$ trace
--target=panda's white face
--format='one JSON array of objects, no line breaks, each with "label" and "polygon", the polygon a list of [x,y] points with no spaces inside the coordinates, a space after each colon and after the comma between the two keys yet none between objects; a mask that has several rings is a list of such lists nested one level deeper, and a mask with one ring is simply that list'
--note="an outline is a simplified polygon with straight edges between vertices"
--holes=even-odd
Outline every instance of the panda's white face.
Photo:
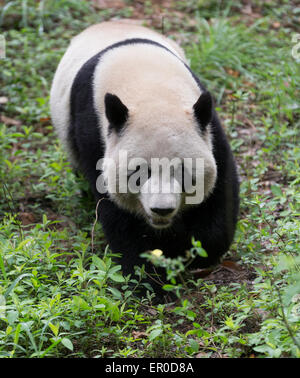
[{"label": "panda's white face", "polygon": [[201,203],[213,189],[216,179],[216,166],[212,151],[211,136],[208,129],[202,134],[198,132],[196,122],[191,111],[184,110],[179,113],[177,108],[176,120],[151,117],[145,117],[145,113],[141,115],[137,113],[129,115],[128,119],[121,133],[117,133],[112,130],[106,141],[106,149],[102,169],[106,188],[112,200],[122,207],[136,214],[142,215],[152,227],[160,229],[169,227],[177,215],[187,207]]}]

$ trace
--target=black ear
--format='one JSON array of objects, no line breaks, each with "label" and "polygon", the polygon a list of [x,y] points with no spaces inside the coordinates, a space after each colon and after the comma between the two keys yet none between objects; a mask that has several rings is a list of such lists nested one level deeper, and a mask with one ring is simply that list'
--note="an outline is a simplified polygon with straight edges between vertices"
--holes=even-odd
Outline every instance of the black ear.
[{"label": "black ear", "polygon": [[193,107],[195,116],[199,124],[202,131],[205,131],[206,127],[211,120],[212,116],[213,105],[213,101],[211,95],[208,91],[204,91],[200,96],[196,103],[195,103]]},{"label": "black ear", "polygon": [[105,105],[105,113],[107,118],[109,122],[109,131],[114,130],[118,133],[121,131],[124,125],[128,118],[128,109],[121,101],[118,96],[108,93],[107,92],[104,99]]}]

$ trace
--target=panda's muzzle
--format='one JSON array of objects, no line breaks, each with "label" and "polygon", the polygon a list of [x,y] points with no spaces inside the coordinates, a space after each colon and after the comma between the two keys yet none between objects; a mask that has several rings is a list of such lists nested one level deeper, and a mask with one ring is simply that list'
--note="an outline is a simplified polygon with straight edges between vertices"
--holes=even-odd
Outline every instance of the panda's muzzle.
[{"label": "panda's muzzle", "polygon": [[160,208],[154,207],[156,208],[150,208],[151,212],[152,212],[158,215],[163,217],[171,215],[175,210],[175,208]]},{"label": "panda's muzzle", "polygon": [[152,207],[154,208],[150,208],[152,216],[150,218],[150,224],[156,228],[165,228],[170,226],[172,222],[172,214],[173,216],[176,210],[175,208],[164,208]]}]

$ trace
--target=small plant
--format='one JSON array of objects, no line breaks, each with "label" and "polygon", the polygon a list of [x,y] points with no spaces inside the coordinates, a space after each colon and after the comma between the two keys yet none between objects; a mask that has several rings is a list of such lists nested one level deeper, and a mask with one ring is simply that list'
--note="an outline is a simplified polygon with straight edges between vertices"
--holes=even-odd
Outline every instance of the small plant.
[{"label": "small plant", "polygon": [[179,256],[175,258],[166,258],[161,250],[156,249],[149,253],[140,254],[147,259],[156,266],[157,266],[166,270],[166,277],[170,284],[164,284],[163,289],[167,291],[171,291],[175,290],[178,296],[181,288],[183,287],[187,288],[187,281],[185,277],[188,270],[188,266],[194,261],[197,256],[200,256],[206,258],[208,253],[203,249],[200,241],[196,241],[193,236],[192,241],[193,246],[187,254],[186,256]]}]

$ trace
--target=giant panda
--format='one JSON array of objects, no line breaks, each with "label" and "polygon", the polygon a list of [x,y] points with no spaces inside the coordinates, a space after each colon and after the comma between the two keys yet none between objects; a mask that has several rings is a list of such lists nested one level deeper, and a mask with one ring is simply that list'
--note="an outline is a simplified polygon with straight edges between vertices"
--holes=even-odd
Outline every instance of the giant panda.
[{"label": "giant panda", "polygon": [[[124,274],[134,273],[134,266],[144,264],[149,273],[153,273],[153,266],[140,256],[142,252],[160,249],[166,257],[184,256],[191,247],[191,239],[200,240],[208,257],[197,257],[190,268],[200,268],[215,265],[229,248],[234,236],[239,207],[239,184],[236,165],[228,142],[213,105],[212,97],[189,67],[182,49],[173,41],[147,28],[122,22],[110,21],[91,26],[73,38],[55,73],[50,94],[50,106],[53,123],[74,167],[82,172],[88,180],[98,206],[98,216],[111,250],[121,255],[119,260]],[[170,173],[162,178],[162,169],[152,169],[152,159],[175,161],[170,167]],[[187,201],[196,190],[195,181],[202,187],[199,202]],[[135,174],[137,178],[132,191],[129,182]],[[192,182],[189,188],[185,187],[184,176]],[[184,161],[192,161],[188,168],[184,167]],[[196,170],[193,162],[202,162]],[[123,184],[122,191],[117,184],[122,180]],[[143,163],[148,166],[142,169]]]}]

